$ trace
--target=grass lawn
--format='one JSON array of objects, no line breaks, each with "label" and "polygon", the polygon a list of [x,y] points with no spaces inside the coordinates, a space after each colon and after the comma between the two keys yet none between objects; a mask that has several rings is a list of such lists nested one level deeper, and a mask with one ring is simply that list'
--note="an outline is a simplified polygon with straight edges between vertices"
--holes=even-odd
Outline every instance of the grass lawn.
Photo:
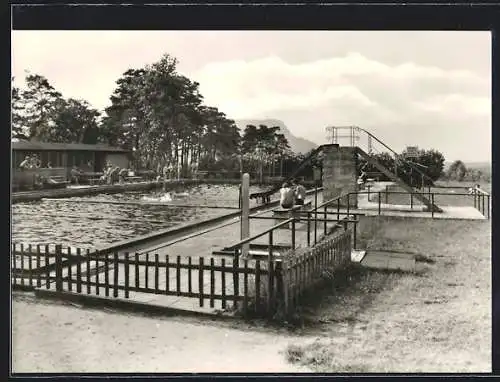
[{"label": "grass lawn", "polygon": [[391,250],[418,254],[419,273],[415,274],[396,273],[353,268],[347,278],[328,285],[323,291],[310,298],[302,313],[303,334],[316,335],[316,340],[297,341],[288,346],[286,356],[290,362],[308,367],[319,372],[491,372],[491,226],[489,221],[458,221],[421,219],[387,218],[376,223],[368,236],[360,239],[367,248]]}]

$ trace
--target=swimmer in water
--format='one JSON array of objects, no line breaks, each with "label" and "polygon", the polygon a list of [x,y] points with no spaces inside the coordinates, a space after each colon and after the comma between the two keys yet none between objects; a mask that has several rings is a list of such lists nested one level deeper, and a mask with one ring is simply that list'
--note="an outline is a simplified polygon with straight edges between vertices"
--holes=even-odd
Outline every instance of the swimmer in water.
[{"label": "swimmer in water", "polygon": [[172,197],[170,193],[168,192],[166,193],[161,193],[157,194],[154,196],[153,197],[145,196],[142,197],[142,200],[154,202],[170,202],[172,201]]}]

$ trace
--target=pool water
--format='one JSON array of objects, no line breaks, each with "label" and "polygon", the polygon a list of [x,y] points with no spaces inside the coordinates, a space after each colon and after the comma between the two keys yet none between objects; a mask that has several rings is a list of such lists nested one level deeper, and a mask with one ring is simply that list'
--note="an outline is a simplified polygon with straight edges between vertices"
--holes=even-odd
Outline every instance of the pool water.
[{"label": "pool water", "polygon": [[[60,244],[84,249],[94,248],[179,225],[211,218],[234,212],[238,205],[238,185],[199,185],[172,191],[172,200],[164,203],[147,203],[153,198],[159,198],[159,191],[109,194],[61,199],[46,199],[36,202],[12,204],[12,241],[16,243],[33,244]],[[250,192],[269,188],[252,186]],[[205,206],[229,207],[231,208],[209,208]],[[250,205],[255,205],[256,201],[252,200]]]}]

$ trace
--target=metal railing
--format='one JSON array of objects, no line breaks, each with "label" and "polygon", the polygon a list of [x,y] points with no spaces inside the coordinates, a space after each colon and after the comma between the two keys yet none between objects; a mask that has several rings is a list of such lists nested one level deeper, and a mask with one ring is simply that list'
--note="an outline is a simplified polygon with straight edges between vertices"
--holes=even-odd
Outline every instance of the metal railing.
[{"label": "metal railing", "polygon": [[[424,185],[424,178],[430,185],[434,184],[434,181],[416,164],[406,159],[406,158],[399,154],[377,137],[368,131],[357,126],[330,126],[326,128],[330,135],[329,138],[332,143],[339,144],[339,138],[349,138],[348,145],[352,147],[357,146],[364,148],[366,147],[367,153],[371,155],[374,151],[379,153],[386,152],[395,160],[395,173],[398,177],[398,170],[397,163],[405,163],[413,171],[417,172],[422,177],[422,188]],[[360,146],[361,140],[360,133],[364,135],[367,139],[366,145]],[[347,135],[339,135],[339,130],[348,130],[349,134]],[[381,145],[381,150],[378,149],[373,143]]]},{"label": "metal railing", "polygon": [[[470,204],[479,211],[482,215],[488,219],[490,219],[490,199],[491,195],[483,190],[476,190],[471,193],[455,193],[435,192],[429,187],[427,192],[424,194],[431,202],[434,206],[437,197],[465,197],[470,198],[471,203]],[[389,200],[389,195],[407,195],[409,198],[409,204],[410,210],[413,210],[415,205],[415,195],[422,195],[422,193],[415,192],[411,193],[404,191],[390,191],[387,186],[386,189],[382,191],[358,191],[349,193],[346,195],[354,195],[357,197],[360,195],[367,195],[368,201],[371,202],[370,197],[376,194],[378,215],[382,215],[382,204],[390,205]],[[350,198],[347,196],[347,210],[349,213],[350,205]],[[433,208],[429,212],[433,219],[436,213]],[[385,199],[385,203],[381,202]]]},{"label": "metal railing", "polygon": [[[310,228],[311,224],[314,224],[314,246],[318,242],[317,237],[317,224],[323,222],[323,235],[326,236],[327,232],[327,222],[332,221],[337,223],[337,227],[340,223],[346,232],[349,224],[353,224],[353,232],[352,236],[353,240],[353,249],[356,249],[357,229],[357,224],[359,223],[358,216],[363,216],[363,213],[355,212],[350,211],[349,194],[343,194],[326,201],[308,211],[301,212],[307,215],[307,221],[308,231],[307,242],[309,246],[313,240],[310,237]],[[345,197],[347,200],[347,208],[346,213],[340,210],[342,202]],[[336,219],[330,220],[326,218],[330,215],[336,215]],[[335,207],[336,211],[332,212],[328,211],[330,207]],[[318,219],[318,214],[323,215],[323,218]],[[346,216],[342,220],[341,216]],[[349,219],[351,215],[354,219]],[[314,214],[314,219],[311,218]]]}]

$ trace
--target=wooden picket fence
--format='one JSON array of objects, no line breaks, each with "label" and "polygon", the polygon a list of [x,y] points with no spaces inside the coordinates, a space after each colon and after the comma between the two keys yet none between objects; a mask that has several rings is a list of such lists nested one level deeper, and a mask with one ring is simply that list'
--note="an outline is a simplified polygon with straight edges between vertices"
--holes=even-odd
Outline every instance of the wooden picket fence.
[{"label": "wooden picket fence", "polygon": [[[61,267],[68,266],[72,259],[71,255],[72,251],[81,252],[80,249],[73,249],[70,247],[64,247],[56,245],[28,245],[13,243],[11,253],[11,270],[12,286],[24,289],[31,289],[44,286],[54,272],[56,265],[57,252],[66,257],[61,257]],[[85,251],[89,254],[89,249]],[[49,288],[48,284],[46,287]]]},{"label": "wooden picket fence", "polygon": [[210,306],[217,309],[240,309],[245,313],[262,310],[268,311],[265,289],[263,285],[267,280],[268,266],[264,260],[244,260],[215,257],[187,257],[153,254],[103,253],[78,250],[63,252],[61,246],[56,246],[55,252],[45,251],[38,246],[25,246],[13,244],[12,269],[12,284],[14,288],[27,289],[43,288],[63,292],[73,292],[106,297],[118,297],[128,299],[140,299],[138,294],[150,294],[182,297],[197,299],[200,307]]},{"label": "wooden picket fence", "polygon": [[299,305],[306,292],[312,290],[316,285],[327,277],[335,277],[335,273],[342,271],[351,261],[352,230],[348,229],[339,234],[335,233],[326,237],[320,242],[312,247],[305,248],[285,258],[282,264],[278,269],[280,276],[282,287],[282,296],[281,300],[285,314],[293,313]]},{"label": "wooden picket fence", "polygon": [[295,309],[304,293],[320,279],[325,271],[340,268],[350,258],[351,230],[345,230],[326,237],[312,248],[301,248],[278,257],[269,259],[242,259],[238,256],[204,257],[190,257],[162,255],[149,253],[139,254],[101,253],[68,248],[64,249],[58,244],[53,250],[48,247],[12,244],[11,274],[13,287],[26,290],[43,289],[138,301],[151,300],[151,295],[157,295],[152,304],[161,305],[168,296],[184,297],[192,306],[209,307],[214,309],[235,311],[245,316],[254,315],[271,316],[280,309],[289,314]]}]

